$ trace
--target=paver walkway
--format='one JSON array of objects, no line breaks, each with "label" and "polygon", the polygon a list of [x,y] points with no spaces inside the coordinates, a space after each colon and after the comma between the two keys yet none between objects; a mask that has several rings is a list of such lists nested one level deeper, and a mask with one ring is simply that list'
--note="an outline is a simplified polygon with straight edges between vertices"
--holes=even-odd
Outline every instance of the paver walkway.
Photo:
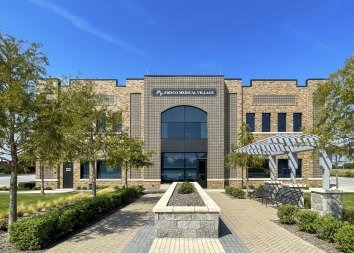
[{"label": "paver walkway", "polygon": [[149,252],[150,253],[225,253],[225,252],[220,242],[217,238],[156,238],[153,243]]},{"label": "paver walkway", "polygon": [[223,219],[228,226],[241,240],[251,252],[278,252],[301,252],[312,253],[323,252],[322,250],[298,237],[287,230],[272,222],[277,219],[276,213],[276,209],[269,207],[265,207],[255,200],[241,199],[235,199],[231,198],[224,193],[216,192],[208,192],[208,193],[221,209],[221,215]]},{"label": "paver walkway", "polygon": [[92,252],[97,253],[122,252],[134,237],[141,227],[142,228],[152,217],[152,209],[162,195],[161,193],[151,193],[144,195],[139,199],[114,213],[88,228],[63,242],[48,250],[51,253],[70,253],[79,253],[83,252],[87,253]]}]

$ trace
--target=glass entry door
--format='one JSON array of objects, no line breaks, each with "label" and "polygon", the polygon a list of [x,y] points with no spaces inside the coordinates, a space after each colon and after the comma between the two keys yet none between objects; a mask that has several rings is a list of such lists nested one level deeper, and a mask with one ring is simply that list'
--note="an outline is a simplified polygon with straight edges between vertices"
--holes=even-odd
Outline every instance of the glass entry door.
[{"label": "glass entry door", "polygon": [[197,162],[197,181],[200,185],[201,187],[206,188],[207,188],[207,160],[205,159],[198,159]]},{"label": "glass entry door", "polygon": [[207,153],[200,153],[188,152],[184,153],[180,152],[176,153],[162,153],[161,160],[161,178],[162,182],[189,181],[198,181],[197,176],[197,166],[198,166],[197,162],[200,158],[206,161]]}]

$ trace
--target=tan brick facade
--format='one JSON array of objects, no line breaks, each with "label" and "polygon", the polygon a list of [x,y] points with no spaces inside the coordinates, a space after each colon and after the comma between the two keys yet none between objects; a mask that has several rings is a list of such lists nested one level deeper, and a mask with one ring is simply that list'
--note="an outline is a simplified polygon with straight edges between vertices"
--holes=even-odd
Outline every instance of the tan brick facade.
[{"label": "tan brick facade", "polygon": [[[286,113],[286,124],[287,132],[293,132],[293,113],[302,113],[302,127],[310,130],[313,126],[313,92],[321,80],[307,80],[306,86],[298,86],[297,80],[251,80],[250,86],[243,86],[241,79],[224,78],[223,76],[146,76],[142,78],[127,78],[125,86],[117,86],[117,80],[105,79],[91,80],[97,93],[110,96],[109,110],[118,110],[123,112],[123,128],[134,136],[144,140],[148,149],[153,149],[157,152],[154,158],[154,166],[142,170],[129,172],[129,184],[140,184],[147,188],[160,188],[161,183],[160,116],[161,112],[171,107],[181,105],[188,105],[200,108],[208,113],[208,188],[222,188],[227,184],[240,186],[242,183],[241,168],[224,168],[224,155],[230,152],[232,145],[237,143],[238,129],[245,120],[247,113],[255,113],[255,129],[254,136],[257,141],[278,133],[277,128],[277,113]],[[183,89],[194,88],[212,88],[217,90],[217,96],[209,98],[197,97],[153,98],[151,94],[151,88],[179,88]],[[320,184],[320,172],[318,166],[317,157],[308,152],[300,153],[298,157],[302,160],[302,175],[299,181],[310,186],[316,186]],[[63,165],[59,168],[51,170],[53,175],[45,177],[46,185],[53,188],[63,188]],[[73,162],[73,187],[88,187],[92,179],[91,173],[89,179],[80,179],[80,162]],[[122,179],[98,179],[97,184],[101,186],[122,186],[124,182],[124,171],[122,171]],[[267,133],[262,132],[261,125],[262,113],[271,113],[271,131]],[[250,178],[249,183],[256,185],[264,183],[269,178]],[[38,163],[36,169],[36,184],[40,185]],[[286,182],[290,179],[280,179]]]}]

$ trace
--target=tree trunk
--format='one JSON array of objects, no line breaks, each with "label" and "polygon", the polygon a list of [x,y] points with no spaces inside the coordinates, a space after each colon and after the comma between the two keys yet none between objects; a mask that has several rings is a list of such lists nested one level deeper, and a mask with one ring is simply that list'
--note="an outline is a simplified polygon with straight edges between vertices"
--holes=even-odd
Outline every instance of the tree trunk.
[{"label": "tree trunk", "polygon": [[241,167],[241,176],[242,178],[241,183],[241,187],[245,186],[244,185],[244,169],[245,168]]},{"label": "tree trunk", "polygon": [[92,193],[95,198],[97,193],[96,184],[96,179],[97,175],[96,170],[96,161],[91,161],[92,173]]},{"label": "tree trunk", "polygon": [[129,187],[128,186],[128,164],[126,161],[125,172],[125,188]]},{"label": "tree trunk", "polygon": [[12,133],[10,137],[11,159],[12,159],[11,164],[11,170],[10,185],[9,206],[9,220],[8,218],[9,227],[10,229],[10,225],[17,220],[17,174],[18,166],[17,147],[15,141],[14,134]]},{"label": "tree trunk", "polygon": [[248,174],[248,167],[246,167],[246,198],[248,198],[249,194],[249,182],[248,177],[249,179]]},{"label": "tree trunk", "polygon": [[41,183],[41,195],[44,195],[45,191],[44,193],[44,166],[41,160],[40,162],[40,167]]}]

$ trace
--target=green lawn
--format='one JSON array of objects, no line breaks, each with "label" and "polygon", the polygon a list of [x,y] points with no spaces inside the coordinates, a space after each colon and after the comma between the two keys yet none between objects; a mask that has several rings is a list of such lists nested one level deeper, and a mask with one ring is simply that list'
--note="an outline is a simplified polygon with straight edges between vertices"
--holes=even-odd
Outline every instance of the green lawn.
[{"label": "green lawn", "polygon": [[[69,196],[77,193],[62,193],[60,194],[44,194],[46,195],[42,196],[39,194],[18,194],[18,206],[22,203],[27,204],[33,204],[37,202],[38,201],[48,201],[53,200],[60,197]],[[0,194],[0,212],[8,210],[9,204],[9,194]]]},{"label": "green lawn", "polygon": [[353,209],[354,211],[354,193],[346,193],[345,195],[344,193],[343,200],[343,207],[347,209]]},{"label": "green lawn", "polygon": [[[347,209],[351,209],[354,210],[354,193],[345,193],[343,196],[343,208]],[[305,193],[305,199],[306,197],[308,201],[311,201],[310,193]]]}]

